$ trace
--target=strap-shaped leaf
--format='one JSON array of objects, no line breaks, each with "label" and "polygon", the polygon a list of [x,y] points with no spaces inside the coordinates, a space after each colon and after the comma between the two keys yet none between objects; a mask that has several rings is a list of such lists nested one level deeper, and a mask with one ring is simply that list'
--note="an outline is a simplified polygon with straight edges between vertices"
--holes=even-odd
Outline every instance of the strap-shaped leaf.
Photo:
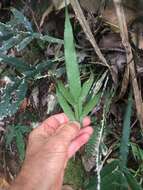
[{"label": "strap-shaped leaf", "polygon": [[130,144],[133,156],[135,160],[143,160],[143,150],[138,144],[130,142]]},{"label": "strap-shaped leaf", "polygon": [[40,36],[40,40],[44,41],[45,42],[56,43],[60,44],[64,44],[64,41],[61,39],[55,38],[48,35],[43,35],[45,36]]},{"label": "strap-shaped leaf", "polygon": [[0,22],[0,33],[1,35],[0,36],[4,36],[11,33],[11,26],[4,23]]},{"label": "strap-shaped leaf", "polygon": [[30,44],[33,39],[33,36],[27,36],[29,37],[25,37],[16,47],[17,51],[19,51],[23,50],[26,46]]},{"label": "strap-shaped leaf", "polygon": [[21,131],[20,132],[19,130],[15,132],[17,133],[15,138],[16,142],[16,145],[18,150],[19,156],[21,161],[23,161],[25,156],[25,143],[23,133],[22,135]]},{"label": "strap-shaped leaf", "polygon": [[81,101],[85,101],[86,98],[89,92],[89,90],[90,90],[93,83],[94,79],[93,73],[92,73],[89,79],[83,84],[81,92],[81,96],[80,97]]},{"label": "strap-shaped leaf", "polygon": [[131,130],[130,125],[131,121],[132,107],[132,93],[130,92],[128,100],[128,104],[126,110],[124,118],[123,126],[123,130],[122,135],[120,149],[120,156],[121,162],[124,168],[125,165],[126,167],[128,155],[129,149],[130,134]]},{"label": "strap-shaped leaf", "polygon": [[7,64],[7,65],[15,67],[17,70],[22,71],[22,72],[30,69],[30,68],[24,61],[17,59],[19,58],[13,57],[9,57],[3,54],[0,54],[0,56],[1,60]]},{"label": "strap-shaped leaf", "polygon": [[81,87],[80,74],[78,65],[77,60],[75,48],[74,43],[73,32],[69,17],[68,12],[66,7],[66,18],[65,23],[64,40],[65,55],[66,69],[67,75],[69,86],[70,91],[75,100],[75,101],[79,101],[78,100],[80,96],[81,91]]},{"label": "strap-shaped leaf", "polygon": [[22,38],[21,39],[21,35],[17,34],[18,35],[14,36],[7,40],[3,42],[1,47],[0,48],[0,52],[3,52],[8,50],[13,47],[18,43],[20,42]]},{"label": "strap-shaped leaf", "polygon": [[105,71],[102,75],[100,79],[96,82],[96,85],[94,89],[93,90],[94,94],[97,94],[100,90],[107,75],[108,71]]},{"label": "strap-shaped leaf", "polygon": [[61,93],[57,87],[57,94],[56,92],[58,100],[60,105],[62,108],[64,112],[69,118],[72,122],[73,120],[74,122],[75,118],[74,114],[71,108],[64,97]]},{"label": "strap-shaped leaf", "polygon": [[84,106],[82,116],[83,119],[87,114],[88,116],[89,112],[93,110],[93,109],[97,104],[98,103],[101,96],[100,92],[99,94],[96,95],[89,100],[89,102],[86,102],[88,103]]},{"label": "strap-shaped leaf", "polygon": [[28,20],[21,12],[14,8],[11,9],[11,10],[14,16],[18,23],[19,22],[21,24],[23,24],[27,30],[32,32],[33,31],[31,25],[31,24]]},{"label": "strap-shaped leaf", "polygon": [[57,81],[58,88],[60,92],[68,102],[69,103],[73,106],[74,106],[75,102],[74,104],[74,100],[68,89],[68,88],[65,87],[61,81]]},{"label": "strap-shaped leaf", "polygon": [[63,44],[64,44],[64,40],[49,36],[50,35],[43,35],[39,33],[32,33],[30,34],[34,37],[33,38],[41,40],[44,42],[56,43]]},{"label": "strap-shaped leaf", "polygon": [[48,61],[44,61],[39,63],[35,66],[36,65],[31,66],[29,70],[25,70],[27,71],[23,72],[23,74],[26,78],[30,79],[34,78],[35,81],[37,79],[37,75],[41,75],[39,74],[42,73],[44,71],[51,69],[53,65],[53,62],[50,60],[46,60]]}]

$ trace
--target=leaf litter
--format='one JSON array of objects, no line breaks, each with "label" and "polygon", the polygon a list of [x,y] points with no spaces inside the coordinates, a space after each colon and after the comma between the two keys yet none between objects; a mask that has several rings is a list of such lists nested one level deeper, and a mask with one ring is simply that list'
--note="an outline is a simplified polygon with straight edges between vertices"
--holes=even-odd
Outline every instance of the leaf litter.
[{"label": "leaf litter", "polygon": [[[26,30],[30,32],[21,42],[14,38],[9,41],[10,27],[10,21],[8,24],[0,23],[0,32],[5,35],[0,35],[0,40],[3,38],[7,42],[3,50],[4,54],[0,56],[1,61],[0,66],[0,87],[2,88],[7,84],[3,81],[6,76],[12,81],[17,75],[21,85],[23,75],[26,80],[27,89],[21,98],[20,102],[26,99],[27,103],[24,109],[19,109],[20,103],[18,103],[16,108],[12,115],[3,118],[5,113],[1,111],[3,117],[0,135],[0,142],[4,145],[4,135],[10,125],[33,127],[33,123],[38,123],[54,113],[58,113],[62,111],[56,97],[56,88],[58,83],[59,93],[59,101],[72,120],[78,119],[81,123],[82,118],[88,114],[91,116],[94,130],[95,133],[91,139],[91,144],[89,143],[87,148],[82,149],[76,159],[82,160],[84,166],[87,171],[85,179],[88,181],[88,187],[83,183],[81,189],[95,189],[96,186],[101,190],[105,188],[104,183],[109,181],[109,189],[114,188],[105,173],[113,173],[110,177],[116,184],[120,185],[118,179],[120,179],[124,188],[137,189],[141,189],[135,180],[133,180],[132,175],[136,176],[139,183],[142,187],[142,165],[140,162],[143,144],[142,131],[142,85],[142,76],[143,71],[142,62],[143,53],[141,44],[142,40],[141,19],[136,18],[142,14],[140,8],[137,12],[133,2],[127,7],[127,0],[124,0],[123,7],[120,0],[108,1],[92,1],[83,0],[77,1],[69,0],[69,18],[71,22],[71,26],[67,26],[65,47],[63,49],[65,10],[65,6],[64,1],[50,1],[42,5],[40,0],[34,8],[32,3],[22,5],[22,12],[27,13],[28,19],[17,11],[20,7],[14,4],[15,9],[12,9],[14,16],[20,18],[16,21],[22,23]],[[9,147],[7,157],[2,157],[2,167],[0,164],[0,173],[3,167],[8,168],[7,175],[11,180],[19,169],[13,167],[9,160],[10,158],[19,160],[19,155],[14,141]],[[119,158],[118,151],[121,142],[123,151],[127,151],[128,146],[123,146],[124,140],[121,140],[122,131],[126,140],[130,140],[132,148],[129,152],[128,159],[128,164],[132,172],[131,174],[127,168],[123,171],[116,171],[113,169],[122,168],[120,164],[116,163]],[[130,121],[130,139],[127,138],[127,133],[123,130],[123,121],[130,88],[133,88],[133,98],[132,115],[127,116]],[[37,64],[47,60],[53,61],[42,67]],[[31,68],[41,69],[39,73],[35,73],[29,69],[29,64]],[[98,91],[99,97],[90,102],[92,96],[97,95]],[[39,30],[42,34],[38,34],[33,25]],[[14,106],[14,102],[10,102],[7,106]],[[6,17],[4,22],[9,21],[10,17]],[[72,25],[73,37],[71,38],[71,27]],[[126,175],[126,180],[123,180],[122,175]],[[43,12],[38,12],[40,6]],[[86,157],[87,149],[90,154]],[[16,91],[19,97],[20,91]],[[7,56],[12,53],[13,57]],[[68,185],[72,185],[71,180]],[[7,92],[8,96],[12,93]],[[106,106],[108,111],[105,113]],[[98,173],[98,179],[95,177]],[[25,141],[28,139],[24,136]],[[4,34],[3,30],[7,31]],[[18,33],[14,36],[20,35]],[[77,99],[79,100],[77,105]]]}]

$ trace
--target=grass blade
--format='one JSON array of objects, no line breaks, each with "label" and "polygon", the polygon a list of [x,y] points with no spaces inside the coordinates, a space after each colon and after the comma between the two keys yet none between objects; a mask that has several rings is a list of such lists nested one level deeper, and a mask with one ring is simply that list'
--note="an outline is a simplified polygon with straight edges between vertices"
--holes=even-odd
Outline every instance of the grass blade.
[{"label": "grass blade", "polygon": [[83,110],[82,117],[83,118],[87,115],[88,115],[90,111],[92,111],[95,106],[96,106],[99,101],[101,94],[99,94],[95,95],[93,98],[92,97],[86,105],[85,105]]},{"label": "grass blade", "polygon": [[68,12],[66,7],[66,16],[65,25],[64,38],[65,56],[66,67],[67,75],[69,86],[70,91],[76,102],[80,96],[81,91],[81,87],[80,74],[77,61],[76,53],[74,43],[73,33],[72,28],[69,17]]},{"label": "grass blade", "polygon": [[130,130],[131,132],[130,125],[131,121],[132,107],[132,93],[130,92],[128,100],[128,104],[126,110],[124,118],[123,126],[123,130],[122,135],[120,149],[120,155],[121,163],[122,165],[120,166],[126,166],[127,162],[127,160],[129,149],[129,144]]},{"label": "grass blade", "polygon": [[94,79],[93,73],[92,73],[89,79],[84,83],[82,87],[81,94],[80,98],[82,102],[84,102],[86,98],[93,83]]}]

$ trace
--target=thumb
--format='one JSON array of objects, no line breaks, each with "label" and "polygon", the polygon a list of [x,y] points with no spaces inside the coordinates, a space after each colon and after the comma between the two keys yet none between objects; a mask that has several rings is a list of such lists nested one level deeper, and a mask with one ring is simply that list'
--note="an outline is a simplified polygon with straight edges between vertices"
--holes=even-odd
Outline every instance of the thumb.
[{"label": "thumb", "polygon": [[67,144],[71,143],[71,141],[77,137],[79,133],[80,129],[80,124],[77,122],[70,122],[66,124],[65,124],[59,128],[58,135],[57,133],[58,137],[59,137],[63,139],[63,141],[67,143]]}]

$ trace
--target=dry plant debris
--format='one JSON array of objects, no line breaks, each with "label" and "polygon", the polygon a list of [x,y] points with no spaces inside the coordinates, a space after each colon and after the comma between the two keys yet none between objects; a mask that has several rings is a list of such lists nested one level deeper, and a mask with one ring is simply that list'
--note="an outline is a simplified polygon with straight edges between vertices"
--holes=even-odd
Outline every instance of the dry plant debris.
[{"label": "dry plant debris", "polygon": [[[67,29],[67,47],[64,43],[65,0],[40,0],[35,4],[35,0],[27,1],[21,0],[18,5],[12,0],[0,2],[0,108],[0,114],[2,113],[3,118],[0,122],[0,171],[3,175],[0,179],[0,185],[13,180],[18,172],[24,155],[24,145],[27,141],[27,133],[33,128],[39,125],[40,122],[52,114],[62,112],[56,94],[57,81],[59,82],[60,92],[67,101],[71,111],[84,109],[91,98],[98,92],[100,98],[95,102],[91,104],[87,108],[92,120],[92,125],[94,129],[94,133],[88,144],[75,156],[74,161],[67,170],[64,183],[67,184],[64,188],[77,190],[81,189],[92,190],[98,189],[102,190],[122,187],[126,190],[142,190],[143,182],[142,178],[143,172],[143,137],[141,133],[143,117],[142,103],[143,85],[142,79],[143,75],[142,24],[142,11],[143,3],[139,0],[123,0],[123,4],[118,0],[110,1],[100,0],[72,0],[68,1],[69,17],[73,31],[73,36]],[[72,91],[73,96],[80,90],[73,91],[79,80],[82,88],[84,85],[82,106],[80,105],[75,108],[75,102],[70,100],[68,90]],[[73,60],[78,60],[75,62],[79,70],[75,78],[75,67],[72,71],[73,80],[68,80],[64,54],[64,48],[66,55],[66,61],[69,60],[68,65],[73,66]],[[6,100],[5,108],[12,112],[10,116],[6,109],[1,109],[2,100]],[[20,84],[26,84],[26,88],[22,87],[22,95],[18,93]],[[20,143],[22,149],[17,145],[16,138]],[[14,27],[9,28],[8,24],[12,25],[15,23]],[[14,7],[11,13],[9,5]],[[134,97],[132,96],[131,87],[132,87]],[[72,52],[74,46],[76,51]],[[74,85],[70,83],[74,80]],[[82,120],[77,117],[76,120]],[[6,96],[2,95],[6,92]],[[4,39],[1,35],[4,34]]]},{"label": "dry plant debris", "polygon": [[127,61],[127,66],[124,77],[122,86],[125,86],[125,90],[126,89],[128,84],[129,74],[130,74],[131,81],[133,89],[135,99],[137,114],[138,118],[140,122],[140,125],[143,131],[143,104],[142,100],[141,91],[139,88],[139,87],[136,75],[134,59],[133,60],[133,55],[131,46],[129,42],[128,31],[126,21],[126,19],[123,6],[121,0],[114,0],[114,2],[118,19],[120,28],[120,32],[122,40],[122,42],[124,46],[126,51]]}]

